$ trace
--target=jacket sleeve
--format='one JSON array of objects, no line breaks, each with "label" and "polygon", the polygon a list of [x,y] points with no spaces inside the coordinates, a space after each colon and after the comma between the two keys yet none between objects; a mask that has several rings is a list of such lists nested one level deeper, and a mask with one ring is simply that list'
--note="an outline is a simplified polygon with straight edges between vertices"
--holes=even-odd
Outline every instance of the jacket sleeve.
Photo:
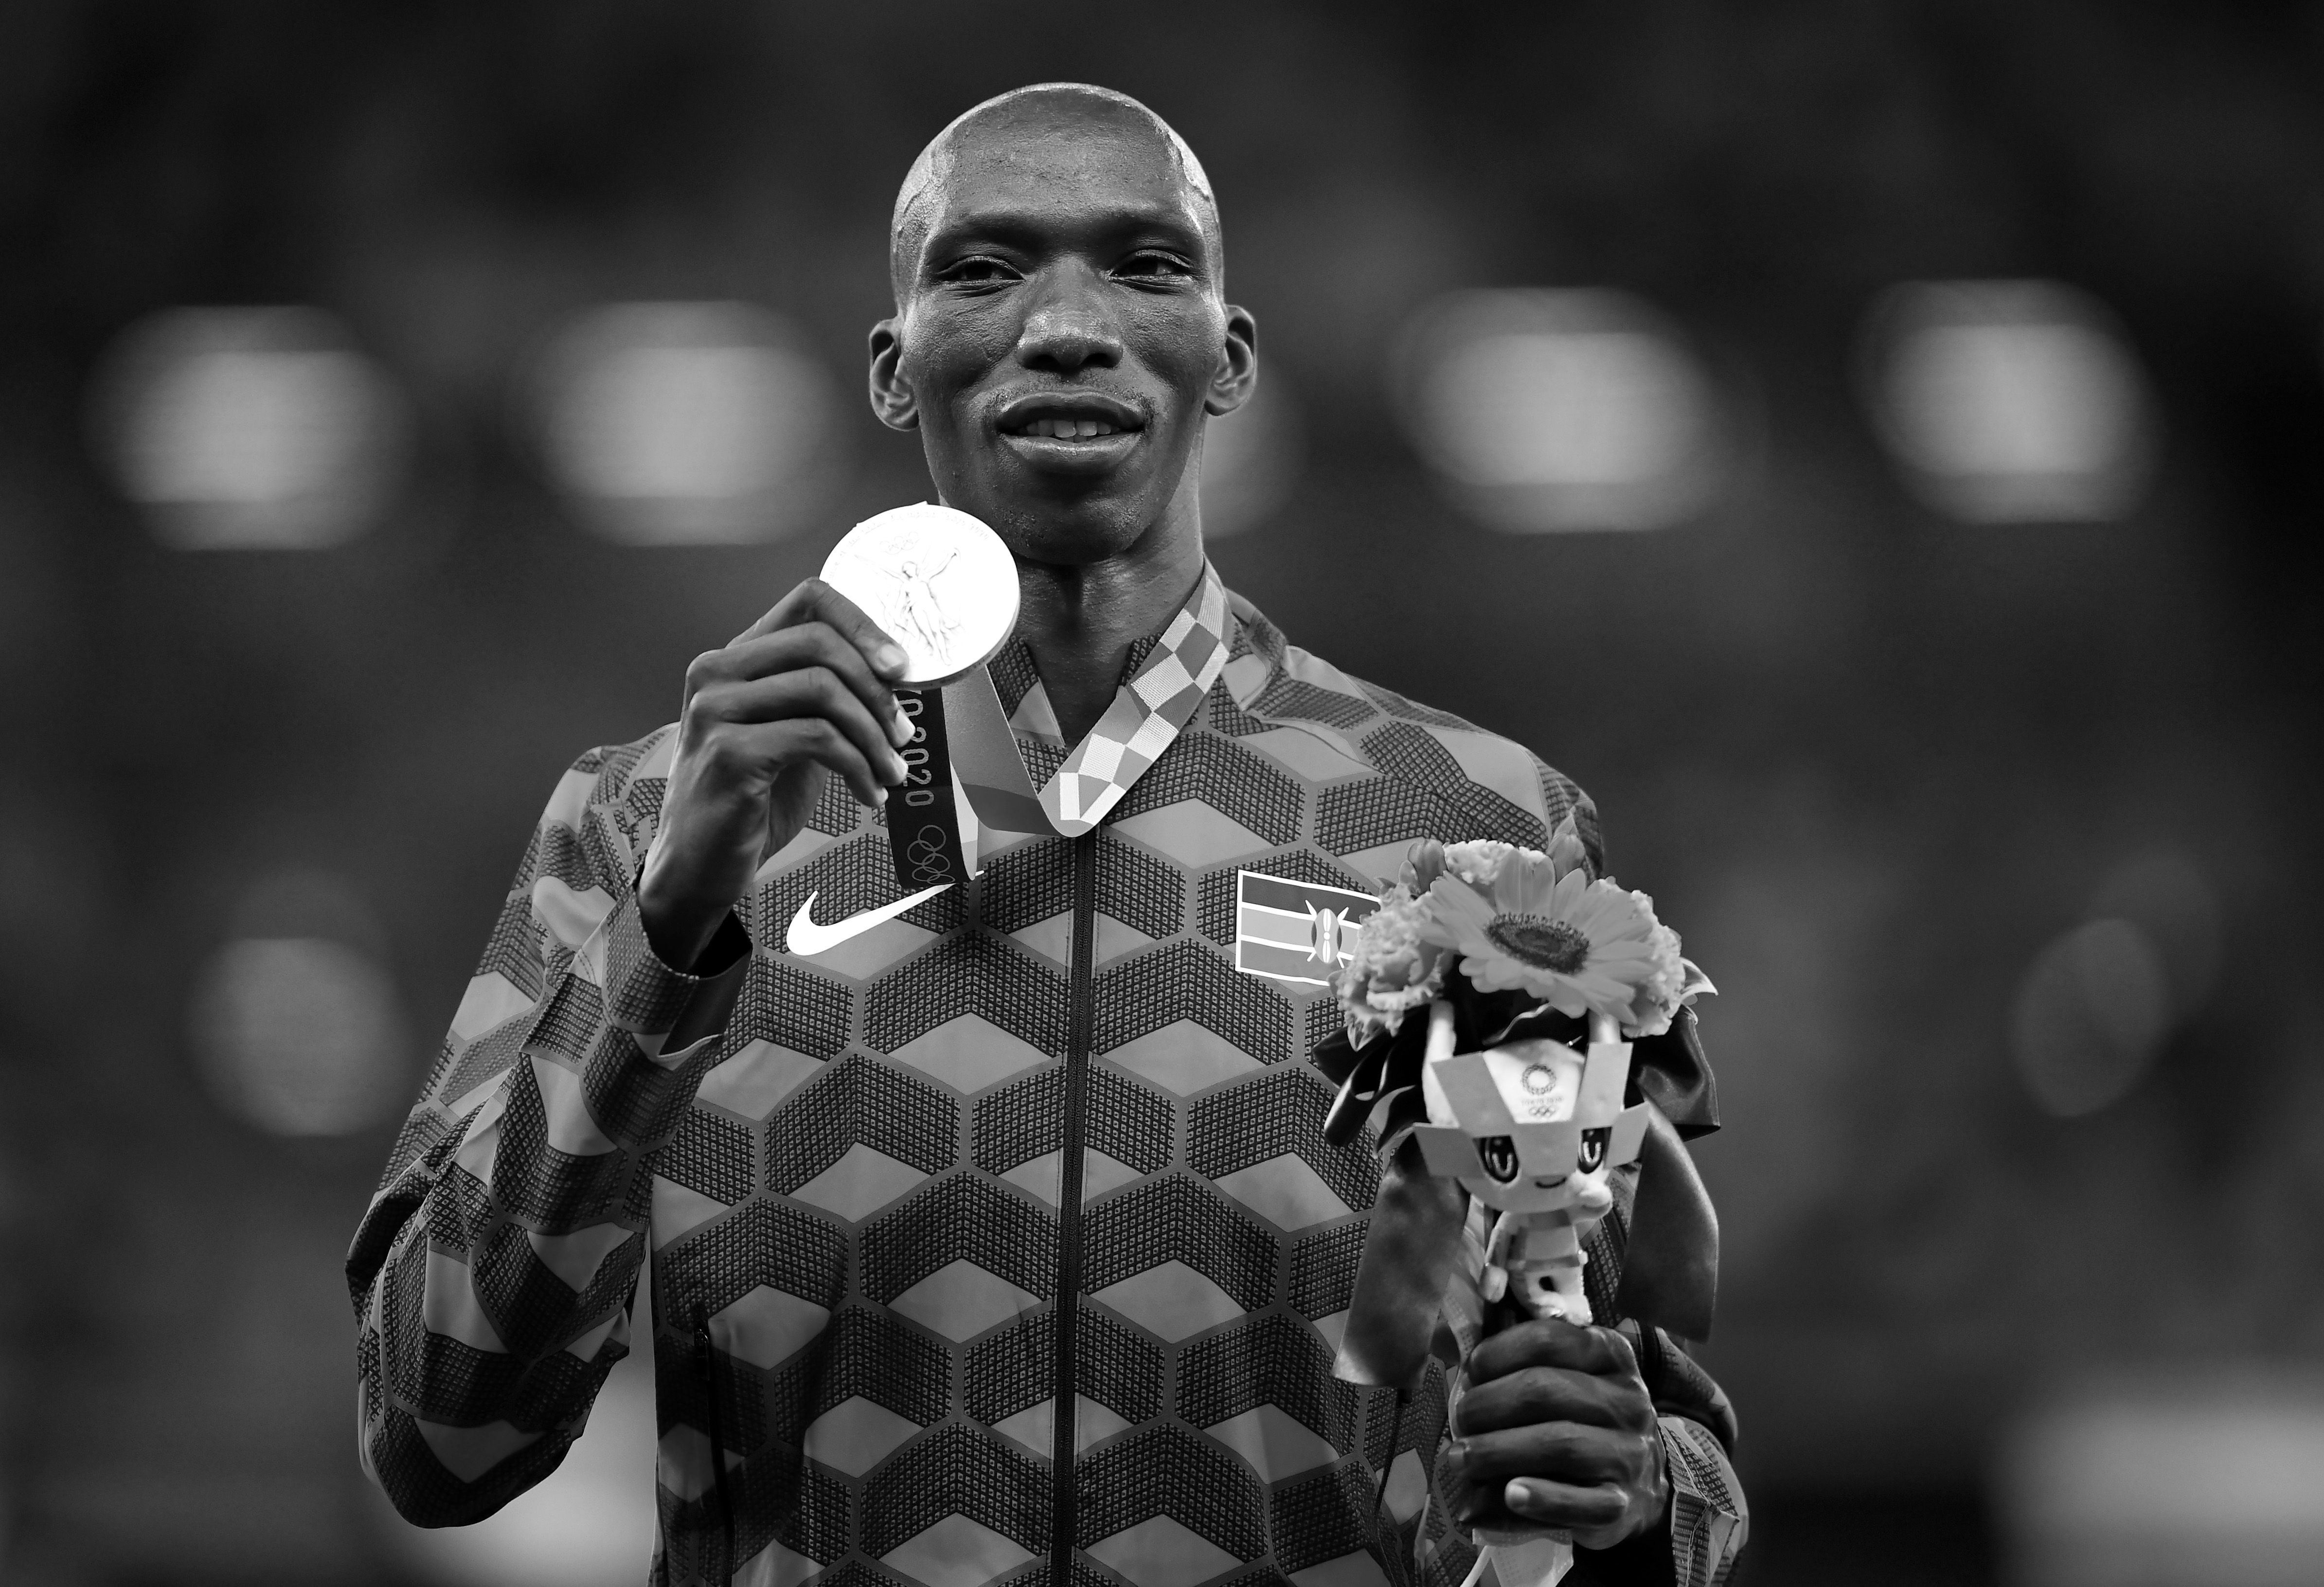
[{"label": "jacket sleeve", "polygon": [[713,1063],[750,955],[748,939],[731,915],[695,975],[665,966],[646,944],[633,884],[665,782],[647,776],[669,730],[635,746],[586,754],[558,783],[425,1087],[407,1119],[350,1250],[347,1270],[358,1322],[359,1437],[364,1465],[407,1519],[423,1526],[461,1525],[487,1516],[557,1468],[608,1371],[628,1352],[629,1310],[646,1247],[653,1155],[684,1120],[701,1076]]}]

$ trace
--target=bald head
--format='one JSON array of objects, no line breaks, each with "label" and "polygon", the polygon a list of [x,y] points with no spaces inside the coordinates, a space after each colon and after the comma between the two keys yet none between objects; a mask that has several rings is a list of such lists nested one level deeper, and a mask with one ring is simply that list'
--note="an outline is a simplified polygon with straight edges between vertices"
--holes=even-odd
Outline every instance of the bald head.
[{"label": "bald head", "polygon": [[1104,138],[1149,143],[1174,171],[1212,248],[1214,276],[1222,276],[1222,236],[1215,199],[1204,168],[1185,141],[1161,117],[1130,97],[1093,85],[1060,82],[1028,86],[989,99],[956,117],[920,152],[904,180],[892,210],[890,235],[891,284],[899,308],[909,292],[921,245],[941,211],[956,171],[966,161],[983,159],[1016,161],[1046,140]]}]

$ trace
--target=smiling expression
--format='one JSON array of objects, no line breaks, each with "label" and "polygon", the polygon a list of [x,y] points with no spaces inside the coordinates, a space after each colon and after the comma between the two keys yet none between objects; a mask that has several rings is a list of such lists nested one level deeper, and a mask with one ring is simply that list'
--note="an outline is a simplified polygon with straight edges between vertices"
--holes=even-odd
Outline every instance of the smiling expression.
[{"label": "smiling expression", "polygon": [[1025,560],[1077,566],[1120,554],[1154,532],[1194,529],[1203,417],[1239,407],[1256,378],[1251,318],[1222,300],[1222,259],[1214,209],[1168,132],[1140,108],[1075,91],[1035,91],[979,108],[932,146],[899,205],[894,261],[899,312],[872,333],[873,407],[892,428],[918,429],[941,499],[987,521]]}]

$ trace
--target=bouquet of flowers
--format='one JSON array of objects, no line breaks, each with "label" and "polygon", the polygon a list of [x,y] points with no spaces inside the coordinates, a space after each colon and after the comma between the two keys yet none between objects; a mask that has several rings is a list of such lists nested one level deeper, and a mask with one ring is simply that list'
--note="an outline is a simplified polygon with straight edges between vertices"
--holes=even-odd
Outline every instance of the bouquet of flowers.
[{"label": "bouquet of flowers", "polygon": [[1484,1302],[1509,1295],[1526,1313],[1591,1320],[1581,1286],[1581,1241],[1610,1204],[1605,1174],[1637,1155],[1644,1109],[1624,1107],[1632,1040],[1665,1033],[1681,1009],[1712,986],[1655,914],[1650,897],[1594,876],[1570,816],[1541,852],[1494,841],[1415,843],[1380,908],[1367,918],[1333,986],[1344,1016],[1344,1034],[1319,1046],[1314,1060],[1341,1084],[1325,1130],[1335,1143],[1353,1140],[1368,1118],[1378,1123],[1385,1156],[1414,1139],[1431,1173],[1457,1180],[1474,1200],[1499,1211],[1477,1278]]},{"label": "bouquet of flowers", "polygon": [[[1610,1171],[1637,1158],[1648,1123],[1646,1103],[1628,1104],[1633,1041],[1662,1037],[1697,995],[1715,990],[1655,914],[1650,898],[1595,876],[1570,817],[1541,852],[1498,842],[1417,842],[1333,983],[1345,1029],[1318,1046],[1314,1061],[1341,1085],[1325,1125],[1326,1139],[1343,1145],[1375,1122],[1387,1170],[1342,1336],[1338,1371],[1351,1381],[1410,1386],[1441,1317],[1465,1357],[1486,1330],[1489,1308],[1589,1324],[1593,1315],[1582,1285],[1583,1242],[1611,1205]],[[1504,1587],[1554,1582],[1572,1558],[1565,1535],[1534,1529],[1477,1536],[1497,1557]]]}]

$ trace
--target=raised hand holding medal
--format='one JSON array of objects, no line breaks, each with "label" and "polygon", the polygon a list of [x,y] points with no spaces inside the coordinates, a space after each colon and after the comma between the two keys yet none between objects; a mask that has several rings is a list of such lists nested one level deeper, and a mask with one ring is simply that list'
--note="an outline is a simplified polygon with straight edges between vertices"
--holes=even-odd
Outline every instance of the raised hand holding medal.
[{"label": "raised hand holding medal", "polygon": [[1016,563],[1003,542],[977,518],[942,505],[919,504],[886,512],[854,526],[825,558],[823,580],[881,623],[908,658],[894,691],[914,732],[900,752],[907,769],[902,787],[888,807],[888,823],[898,884],[906,890],[932,889],[965,881],[974,871],[973,856],[962,839],[975,825],[956,807],[942,686],[986,664],[1017,624],[1019,593]]},{"label": "raised hand holding medal", "polygon": [[844,537],[833,557],[838,581],[806,580],[730,643],[691,663],[659,823],[640,877],[637,901],[649,940],[667,964],[696,970],[764,861],[797,836],[830,775],[838,775],[863,805],[880,807],[909,784],[911,767],[899,752],[926,743],[904,700],[927,705],[908,685],[929,685],[983,661],[1014,627],[1017,595],[1014,562],[994,535],[969,515],[927,505],[880,515]]}]

